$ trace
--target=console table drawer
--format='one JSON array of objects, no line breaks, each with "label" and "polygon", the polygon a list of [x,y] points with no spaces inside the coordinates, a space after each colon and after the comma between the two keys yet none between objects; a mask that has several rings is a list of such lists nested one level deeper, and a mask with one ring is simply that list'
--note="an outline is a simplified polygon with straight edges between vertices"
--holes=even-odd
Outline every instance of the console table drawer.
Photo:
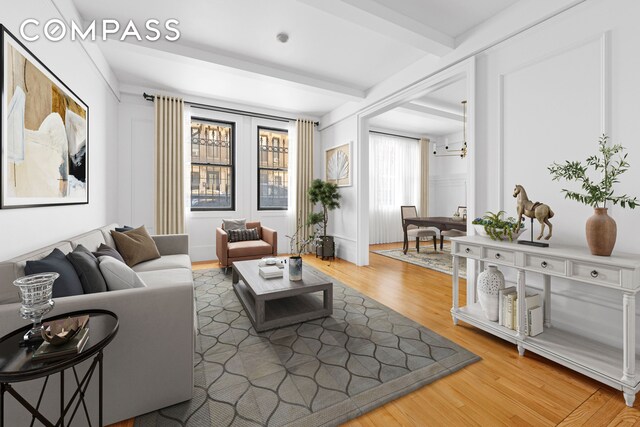
[{"label": "console table drawer", "polygon": [[515,253],[511,251],[488,248],[486,251],[485,261],[489,262],[499,262],[504,264],[508,264],[512,265],[515,264]]},{"label": "console table drawer", "polygon": [[562,275],[566,275],[566,261],[561,259],[530,254],[525,254],[525,267],[544,273],[551,274]]},{"label": "console table drawer", "polygon": [[454,254],[469,258],[481,258],[481,249],[479,246],[463,244],[456,245],[456,249]]},{"label": "console table drawer", "polygon": [[605,284],[608,285],[621,286],[622,275],[621,270],[614,267],[608,267],[585,263],[574,262],[573,265],[571,277],[578,279],[583,279],[587,281]]}]

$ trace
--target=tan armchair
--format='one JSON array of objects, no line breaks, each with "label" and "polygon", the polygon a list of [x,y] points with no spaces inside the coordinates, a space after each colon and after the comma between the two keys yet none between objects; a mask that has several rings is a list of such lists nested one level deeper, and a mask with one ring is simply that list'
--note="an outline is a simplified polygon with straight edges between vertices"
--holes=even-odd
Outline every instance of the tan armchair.
[{"label": "tan armchair", "polygon": [[269,228],[261,226],[260,222],[247,222],[246,229],[257,228],[261,240],[253,240],[228,243],[228,235],[221,226],[216,229],[216,251],[219,262],[221,266],[227,268],[235,261],[239,261],[257,259],[270,256],[277,256],[277,232]]}]

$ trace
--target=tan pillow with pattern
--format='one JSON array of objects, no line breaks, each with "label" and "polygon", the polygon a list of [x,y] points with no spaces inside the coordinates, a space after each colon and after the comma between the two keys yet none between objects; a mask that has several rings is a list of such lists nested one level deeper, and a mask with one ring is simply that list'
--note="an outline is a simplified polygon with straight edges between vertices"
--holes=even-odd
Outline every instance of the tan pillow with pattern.
[{"label": "tan pillow with pattern", "polygon": [[154,241],[148,233],[145,227],[141,227],[125,232],[118,232],[112,229],[111,234],[115,242],[118,251],[121,255],[128,266],[131,267],[142,262],[155,259],[160,258],[160,254]]}]

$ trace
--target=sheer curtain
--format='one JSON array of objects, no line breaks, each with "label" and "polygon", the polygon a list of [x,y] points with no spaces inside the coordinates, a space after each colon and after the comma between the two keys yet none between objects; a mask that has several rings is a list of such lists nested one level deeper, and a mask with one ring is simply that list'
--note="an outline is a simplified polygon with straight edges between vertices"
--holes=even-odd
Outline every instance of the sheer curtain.
[{"label": "sheer curtain", "polygon": [[421,155],[419,141],[374,133],[370,133],[370,159],[369,176],[370,193],[369,210],[370,244],[398,242],[403,241],[400,207],[406,205],[420,206],[420,182],[421,176],[420,161]]}]

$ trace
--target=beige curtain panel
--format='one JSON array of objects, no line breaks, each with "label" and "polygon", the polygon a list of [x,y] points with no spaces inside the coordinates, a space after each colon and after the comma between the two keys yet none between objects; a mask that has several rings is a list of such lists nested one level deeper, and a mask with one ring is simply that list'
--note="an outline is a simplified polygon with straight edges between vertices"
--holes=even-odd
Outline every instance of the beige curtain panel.
[{"label": "beige curtain panel", "polygon": [[430,140],[426,138],[421,138],[420,143],[420,168],[421,172],[420,187],[420,195],[419,216],[425,217],[429,216],[428,208],[429,192],[429,159],[430,153],[429,146]]},{"label": "beige curtain panel", "polygon": [[155,208],[156,234],[171,234],[184,233],[185,228],[184,223],[184,136],[183,121],[184,103],[181,98],[155,95],[155,147],[156,169]]},{"label": "beige curtain panel", "polygon": [[312,227],[306,226],[307,218],[312,209],[312,205],[307,192],[313,180],[313,158],[314,136],[314,121],[298,119],[296,123],[297,147],[297,171],[296,194],[296,230],[303,226],[303,231],[302,236],[309,236],[312,232]]}]

